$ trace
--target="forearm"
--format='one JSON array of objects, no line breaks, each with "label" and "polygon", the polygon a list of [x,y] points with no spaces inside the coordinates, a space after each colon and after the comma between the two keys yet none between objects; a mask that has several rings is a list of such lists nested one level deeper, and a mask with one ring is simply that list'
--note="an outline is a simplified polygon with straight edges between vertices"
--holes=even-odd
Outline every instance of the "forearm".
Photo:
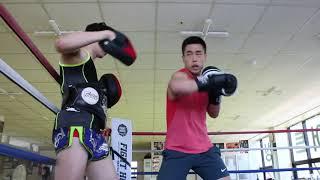
[{"label": "forearm", "polygon": [[104,39],[111,39],[112,37],[111,31],[99,31],[95,32],[78,32],[70,34],[63,36],[56,40],[55,45],[57,51],[61,53],[71,53],[76,51],[82,47],[86,46],[93,43],[97,42]]},{"label": "forearm", "polygon": [[215,118],[217,118],[219,114],[220,110],[220,105],[209,104],[207,108],[207,111],[210,117]]},{"label": "forearm", "polygon": [[172,93],[177,96],[181,95],[185,95],[190,94],[199,90],[198,89],[196,82],[193,80],[185,79],[187,80],[178,79],[176,80],[171,80],[169,84],[169,88],[170,88]]}]

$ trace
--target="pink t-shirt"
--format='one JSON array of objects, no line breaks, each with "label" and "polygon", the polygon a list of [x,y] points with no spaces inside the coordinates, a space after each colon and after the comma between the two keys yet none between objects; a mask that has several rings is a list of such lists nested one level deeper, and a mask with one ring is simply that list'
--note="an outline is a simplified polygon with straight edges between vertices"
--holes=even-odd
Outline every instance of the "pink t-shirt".
[{"label": "pink t-shirt", "polygon": [[[206,117],[207,108],[208,104],[208,94],[205,92],[194,92],[194,93],[171,100],[167,97],[166,120],[167,118],[167,133],[165,145],[166,149],[174,150],[186,153],[190,153],[195,154],[204,152],[208,150],[213,146],[207,134]],[[191,80],[195,78],[186,68],[178,70],[181,72],[185,72]]]}]

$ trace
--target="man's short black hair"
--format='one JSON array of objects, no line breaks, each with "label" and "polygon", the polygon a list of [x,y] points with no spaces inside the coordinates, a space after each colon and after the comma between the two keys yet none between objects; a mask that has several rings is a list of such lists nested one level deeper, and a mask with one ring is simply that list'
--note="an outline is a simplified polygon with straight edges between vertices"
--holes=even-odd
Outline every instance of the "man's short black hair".
[{"label": "man's short black hair", "polygon": [[198,36],[191,36],[187,38],[183,41],[182,46],[182,54],[184,54],[185,47],[190,44],[201,44],[203,48],[205,53],[206,53],[206,44],[202,38]]},{"label": "man's short black hair", "polygon": [[114,31],[111,27],[107,26],[104,22],[99,22],[101,23],[94,23],[87,25],[85,31],[99,31],[110,30]]}]

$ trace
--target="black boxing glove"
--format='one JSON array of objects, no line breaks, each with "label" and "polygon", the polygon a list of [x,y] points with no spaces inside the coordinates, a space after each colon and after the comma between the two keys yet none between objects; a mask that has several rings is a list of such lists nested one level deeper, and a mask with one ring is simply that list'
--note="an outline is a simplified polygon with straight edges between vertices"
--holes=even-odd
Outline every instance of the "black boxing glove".
[{"label": "black boxing glove", "polygon": [[221,70],[213,66],[209,66],[205,68],[204,68],[202,72],[202,75],[196,79],[197,84],[199,92],[200,91],[212,91],[212,89],[216,89],[219,92],[224,96],[230,96],[235,93],[235,92],[237,88],[237,79],[234,75],[222,72]]},{"label": "black boxing glove", "polygon": [[[209,66],[205,68],[204,68],[200,77],[199,75],[195,80],[197,84],[198,88],[198,91],[209,91],[210,87],[212,86],[219,85],[215,83],[217,83],[221,84],[223,80],[221,77],[222,74],[224,74],[221,70],[213,66]],[[215,79],[212,79],[213,76],[215,76]]]},{"label": "black boxing glove", "polygon": [[234,75],[230,74],[225,74],[225,82],[221,90],[222,95],[226,96],[230,96],[234,94],[237,88],[237,79]]},{"label": "black boxing glove", "polygon": [[115,75],[111,74],[105,74],[100,78],[99,82],[99,86],[102,92],[107,98],[107,108],[111,108],[113,106],[118,102],[120,98],[122,93],[121,86],[118,80]]}]

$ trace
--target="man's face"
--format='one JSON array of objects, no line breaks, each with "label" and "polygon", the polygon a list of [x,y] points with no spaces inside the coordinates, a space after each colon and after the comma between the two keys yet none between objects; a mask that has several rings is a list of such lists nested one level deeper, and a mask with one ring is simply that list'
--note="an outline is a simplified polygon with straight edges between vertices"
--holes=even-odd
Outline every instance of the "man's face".
[{"label": "man's face", "polygon": [[184,53],[182,57],[186,68],[192,73],[196,75],[198,75],[200,74],[203,67],[204,63],[206,59],[206,55],[203,48],[201,44],[190,44],[185,47]]}]

